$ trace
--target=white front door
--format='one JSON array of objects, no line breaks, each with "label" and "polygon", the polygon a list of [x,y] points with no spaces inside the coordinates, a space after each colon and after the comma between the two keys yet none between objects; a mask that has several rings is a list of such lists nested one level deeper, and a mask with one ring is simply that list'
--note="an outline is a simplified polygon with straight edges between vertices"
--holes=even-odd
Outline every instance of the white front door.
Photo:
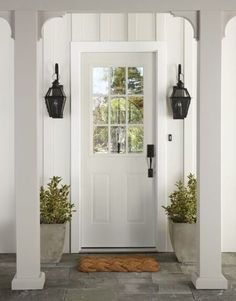
[{"label": "white front door", "polygon": [[82,248],[146,248],[155,247],[155,199],[154,178],[148,178],[147,174],[148,164],[146,153],[147,144],[155,144],[154,121],[154,95],[153,91],[154,59],[152,53],[82,53],[82,99],[81,108],[82,116],[81,125],[82,161],[81,202],[80,200],[82,224]]}]

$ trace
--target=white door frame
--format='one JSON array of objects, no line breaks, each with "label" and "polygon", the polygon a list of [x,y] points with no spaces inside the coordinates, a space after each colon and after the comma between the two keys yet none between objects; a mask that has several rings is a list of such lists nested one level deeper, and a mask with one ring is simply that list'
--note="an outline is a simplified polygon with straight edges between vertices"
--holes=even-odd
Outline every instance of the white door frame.
[{"label": "white door frame", "polygon": [[166,126],[167,106],[166,87],[167,83],[166,76],[166,55],[165,42],[81,42],[72,42],[71,45],[71,202],[75,204],[76,211],[73,214],[71,225],[71,252],[76,253],[81,251],[81,221],[80,216],[82,203],[80,203],[81,195],[81,128],[80,124],[81,108],[81,53],[112,52],[153,52],[156,56],[156,63],[155,95],[156,106],[155,130],[154,128],[156,143],[156,178],[154,176],[156,193],[156,249],[159,251],[167,251],[167,238],[168,230],[167,219],[162,206],[167,204],[166,177],[166,159],[167,135]]}]

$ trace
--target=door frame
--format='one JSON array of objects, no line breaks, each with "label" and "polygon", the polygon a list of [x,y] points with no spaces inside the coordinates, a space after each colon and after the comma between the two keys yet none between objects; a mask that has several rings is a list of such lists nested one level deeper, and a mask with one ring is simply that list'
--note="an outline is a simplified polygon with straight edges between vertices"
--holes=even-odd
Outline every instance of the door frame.
[{"label": "door frame", "polygon": [[71,224],[71,253],[77,253],[82,251],[81,246],[82,229],[80,216],[82,212],[82,201],[80,204],[81,194],[81,177],[82,173],[81,166],[81,127],[80,123],[81,109],[81,57],[82,53],[87,53],[108,52],[112,53],[117,52],[151,52],[155,54],[155,71],[154,94],[156,105],[155,107],[156,111],[155,126],[154,130],[156,143],[156,176],[154,177],[155,185],[156,231],[156,250],[161,251],[167,251],[167,245],[168,225],[166,216],[162,206],[166,206],[167,202],[166,164],[167,136],[166,120],[167,118],[167,97],[166,92],[167,83],[166,70],[167,66],[166,61],[166,46],[165,42],[71,42],[71,202],[75,204],[76,212],[73,212]]}]

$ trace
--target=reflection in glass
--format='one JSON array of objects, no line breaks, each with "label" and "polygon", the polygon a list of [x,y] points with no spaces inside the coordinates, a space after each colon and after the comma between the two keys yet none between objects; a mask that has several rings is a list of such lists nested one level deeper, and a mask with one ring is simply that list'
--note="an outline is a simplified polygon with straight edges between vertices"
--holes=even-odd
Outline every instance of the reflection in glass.
[{"label": "reflection in glass", "polygon": [[96,126],[95,128],[94,126],[93,141],[93,149],[94,153],[107,153],[108,151],[108,127],[104,126]]},{"label": "reflection in glass", "polygon": [[143,94],[143,67],[129,67],[128,70],[128,94]]},{"label": "reflection in glass", "polygon": [[111,129],[110,136],[111,138],[110,143],[110,147],[111,153],[125,153],[126,151],[126,127],[122,127],[112,126]]},{"label": "reflection in glass", "polygon": [[110,114],[111,112],[110,122],[113,124],[121,124],[126,123],[126,102],[125,98],[121,97],[111,98],[111,109]]},{"label": "reflection in glass", "polygon": [[114,67],[110,69],[112,69],[111,76],[111,94],[114,95],[122,95],[126,94],[126,77],[125,72],[126,74],[126,68],[124,67]]},{"label": "reflection in glass", "polygon": [[138,153],[143,152],[143,126],[130,126],[128,130],[128,152],[131,153]]},{"label": "reflection in glass", "polygon": [[97,67],[93,68],[93,94],[106,95],[108,94],[109,82],[109,68],[101,67]]},{"label": "reflection in glass", "polygon": [[103,96],[97,96],[92,99],[94,99],[93,104],[93,110],[94,124],[107,124],[108,122],[108,98]]},{"label": "reflection in glass", "polygon": [[128,99],[128,122],[131,124],[142,124],[143,122],[143,97],[139,96],[130,96]]}]

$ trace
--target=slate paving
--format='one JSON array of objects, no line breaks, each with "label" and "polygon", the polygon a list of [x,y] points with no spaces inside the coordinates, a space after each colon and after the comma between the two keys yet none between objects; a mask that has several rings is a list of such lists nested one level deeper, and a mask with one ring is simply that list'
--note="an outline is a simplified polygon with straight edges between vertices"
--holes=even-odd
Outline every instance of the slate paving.
[{"label": "slate paving", "polygon": [[236,301],[236,253],[222,253],[223,265],[223,272],[225,276],[229,281],[229,290],[196,290],[191,282],[191,273],[196,270],[196,266],[189,264],[182,264],[178,263],[173,253],[156,253],[152,256],[156,256],[160,264],[160,271],[156,273],[83,273],[77,271],[79,257],[84,255],[72,254],[65,254],[60,263],[43,265],[42,268],[46,275],[45,289],[38,291],[10,291],[11,281],[15,273],[15,255],[11,254],[0,254],[0,301],[147,301],[206,301]]}]

